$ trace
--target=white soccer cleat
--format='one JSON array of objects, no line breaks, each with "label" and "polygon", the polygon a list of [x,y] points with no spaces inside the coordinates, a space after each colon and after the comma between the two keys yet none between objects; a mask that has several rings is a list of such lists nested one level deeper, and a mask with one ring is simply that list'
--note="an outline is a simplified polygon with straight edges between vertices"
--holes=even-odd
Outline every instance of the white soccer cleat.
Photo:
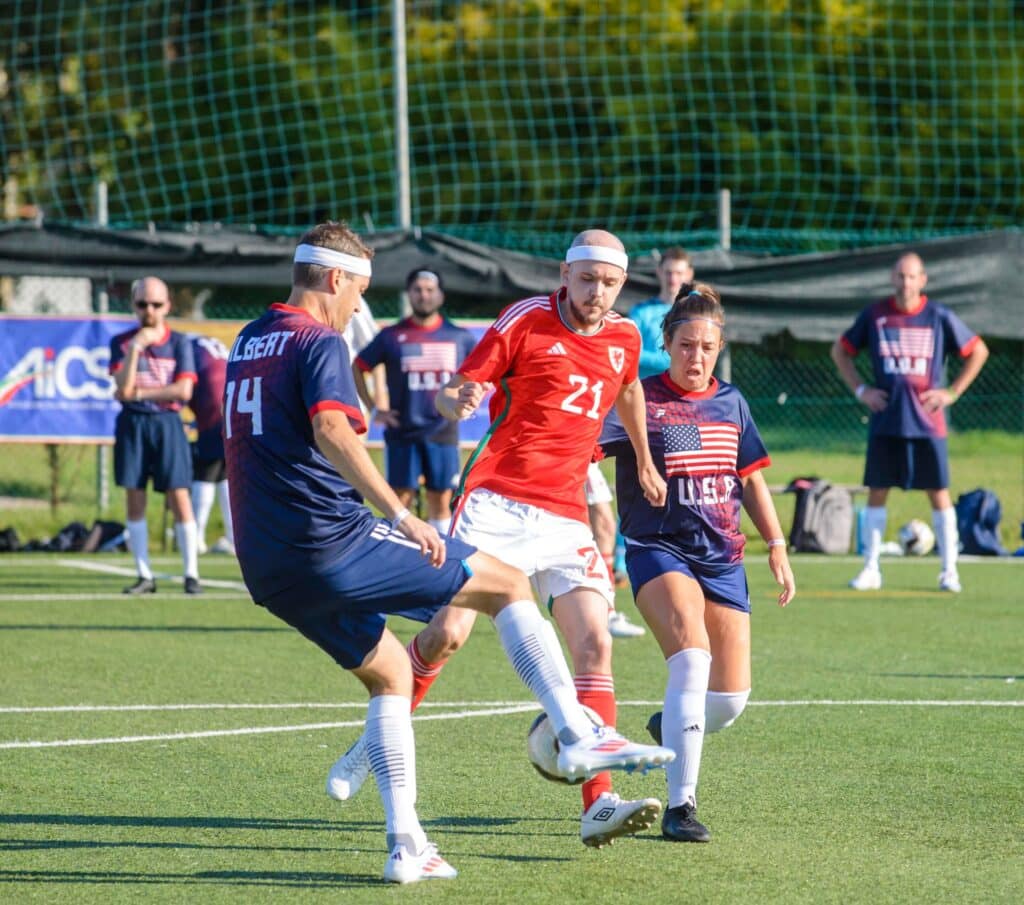
[{"label": "white soccer cleat", "polygon": [[962,588],[957,571],[945,571],[940,574],[938,586],[941,591],[956,593],[960,593]]},{"label": "white soccer cleat", "polygon": [[234,545],[226,537],[222,536],[216,541],[210,549],[210,552],[218,554],[224,554],[234,556],[236,553]]},{"label": "white soccer cleat", "polygon": [[209,551],[208,547],[204,540],[200,538],[197,541],[197,555],[206,555]]},{"label": "white soccer cleat", "polygon": [[849,582],[849,587],[858,591],[881,590],[882,586],[882,578],[880,570],[876,568],[865,567],[858,575]]},{"label": "white soccer cleat", "polygon": [[609,633],[616,638],[637,637],[645,635],[645,629],[641,626],[631,623],[625,614],[616,610],[609,614],[608,623]]},{"label": "white soccer cleat", "polygon": [[326,790],[328,795],[338,801],[344,801],[353,798],[364,784],[371,772],[370,764],[366,748],[365,737],[361,736],[332,766],[327,777]]},{"label": "white soccer cleat", "polygon": [[558,753],[557,764],[560,774],[572,783],[582,782],[603,771],[617,769],[631,773],[636,772],[645,773],[651,769],[663,767],[676,758],[674,750],[660,746],[644,745],[630,741],[608,726],[595,727],[592,734],[570,745],[561,745]]},{"label": "white soccer cleat", "polygon": [[399,844],[392,849],[384,869],[384,880],[404,884],[431,879],[451,879],[457,877],[457,871],[439,854],[436,846],[428,842],[419,855],[411,853],[404,845]]},{"label": "white soccer cleat", "polygon": [[599,848],[612,843],[615,838],[626,835],[631,835],[648,828],[656,822],[661,812],[661,804],[658,799],[624,800],[614,792],[603,792],[582,815],[580,834],[582,842],[588,846]]}]

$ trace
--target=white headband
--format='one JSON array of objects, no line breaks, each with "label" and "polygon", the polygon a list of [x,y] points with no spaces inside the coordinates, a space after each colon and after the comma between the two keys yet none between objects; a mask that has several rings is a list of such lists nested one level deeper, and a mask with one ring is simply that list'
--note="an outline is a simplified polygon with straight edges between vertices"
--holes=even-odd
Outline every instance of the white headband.
[{"label": "white headband", "polygon": [[306,244],[299,244],[295,250],[294,263],[309,263],[332,268],[339,268],[351,273],[369,278],[372,272],[370,259],[351,255],[323,247]]},{"label": "white headband", "polygon": [[603,246],[580,245],[570,248],[566,254],[565,262],[569,264],[577,261],[588,260],[612,264],[621,267],[625,272],[628,268],[628,257],[625,252]]}]

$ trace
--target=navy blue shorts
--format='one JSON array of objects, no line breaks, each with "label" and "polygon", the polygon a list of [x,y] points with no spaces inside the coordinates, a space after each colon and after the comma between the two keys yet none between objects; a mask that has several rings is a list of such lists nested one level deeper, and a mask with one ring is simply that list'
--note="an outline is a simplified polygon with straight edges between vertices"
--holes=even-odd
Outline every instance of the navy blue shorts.
[{"label": "navy blue shorts", "polygon": [[425,478],[425,483],[428,490],[441,492],[453,489],[457,486],[461,467],[458,447],[454,445],[443,445],[419,441],[414,443],[387,443],[385,452],[386,472],[388,482],[393,488],[414,489],[419,487],[421,475]]},{"label": "navy blue shorts", "polygon": [[150,479],[156,492],[190,487],[192,480],[192,460],[182,420],[177,412],[143,414],[122,410],[116,418],[114,457],[115,483],[119,486],[131,489],[145,489]]},{"label": "navy blue shorts", "polygon": [[202,457],[198,444],[193,443],[191,446],[193,481],[211,483],[218,483],[227,479],[226,464],[224,457],[209,459]]},{"label": "navy blue shorts", "polygon": [[358,668],[383,635],[387,615],[396,615],[425,623],[443,606],[449,603],[472,575],[468,560],[477,548],[453,538],[447,538],[447,559],[441,568],[434,568],[415,546],[383,521],[378,521],[371,533],[351,547],[332,567],[315,572],[296,561],[295,570],[303,576],[299,583],[258,602],[321,648],[345,669]]},{"label": "navy blue shorts", "polygon": [[949,472],[947,442],[946,438],[903,438],[891,436],[869,436],[863,483],[870,488],[894,488],[928,490],[945,489],[949,487]]},{"label": "navy blue shorts", "polygon": [[663,548],[643,545],[630,541],[626,547],[626,566],[634,597],[644,584],[666,573],[677,572],[698,582],[706,599],[748,613],[751,609],[747,577],[743,565],[718,566],[713,570],[701,568],[678,554],[674,554]]}]

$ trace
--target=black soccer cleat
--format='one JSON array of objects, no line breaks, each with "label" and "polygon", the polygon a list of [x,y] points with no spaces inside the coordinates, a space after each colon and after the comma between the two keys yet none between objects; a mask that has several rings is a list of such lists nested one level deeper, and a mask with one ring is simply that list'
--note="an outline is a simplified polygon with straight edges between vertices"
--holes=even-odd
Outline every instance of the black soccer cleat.
[{"label": "black soccer cleat", "polygon": [[156,593],[156,583],[154,579],[148,579],[139,577],[134,584],[124,588],[122,593],[128,595],[135,595],[152,594]]},{"label": "black soccer cleat", "polygon": [[193,577],[185,577],[184,582],[184,593],[188,595],[201,595],[203,592],[199,580]]},{"label": "black soccer cleat", "polygon": [[687,802],[679,806],[668,808],[664,813],[662,821],[662,834],[665,839],[678,842],[709,842],[711,838],[709,830],[696,819],[696,808],[694,804]]},{"label": "black soccer cleat", "polygon": [[662,712],[659,711],[651,715],[646,725],[646,728],[648,732],[658,745],[662,745]]}]

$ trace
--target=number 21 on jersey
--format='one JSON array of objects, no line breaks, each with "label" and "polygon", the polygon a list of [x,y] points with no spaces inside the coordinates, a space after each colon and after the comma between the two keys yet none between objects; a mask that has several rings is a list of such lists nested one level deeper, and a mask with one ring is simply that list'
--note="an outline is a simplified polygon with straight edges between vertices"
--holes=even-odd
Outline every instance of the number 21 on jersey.
[{"label": "number 21 on jersey", "polygon": [[251,434],[255,436],[263,435],[262,422],[261,391],[262,377],[243,378],[239,383],[233,380],[228,382],[225,387],[225,419],[224,426],[226,439],[232,438],[232,411],[242,414],[248,414],[251,418]]},{"label": "number 21 on jersey", "polygon": [[[574,414],[584,414],[589,418],[596,420],[600,418],[600,406],[603,384],[602,380],[597,381],[591,386],[587,377],[573,374],[569,376],[569,384],[576,388],[566,397],[561,402],[561,409]],[[586,404],[593,401],[588,409]]]}]

